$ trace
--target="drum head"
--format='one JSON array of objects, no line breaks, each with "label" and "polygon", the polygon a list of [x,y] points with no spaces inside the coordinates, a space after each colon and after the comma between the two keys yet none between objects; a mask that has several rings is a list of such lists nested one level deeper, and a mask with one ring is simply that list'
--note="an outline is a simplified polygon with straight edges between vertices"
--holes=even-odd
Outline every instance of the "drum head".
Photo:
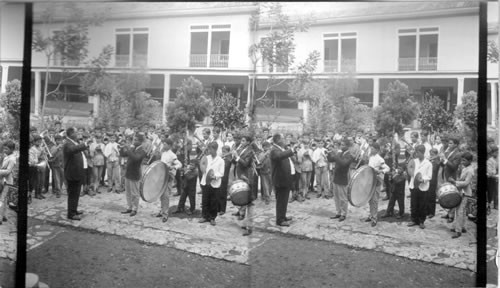
[{"label": "drum head", "polygon": [[364,205],[369,201],[373,194],[375,190],[377,182],[375,174],[373,168],[366,165],[357,169],[353,174],[348,186],[347,194],[349,202],[356,207],[360,207]]},{"label": "drum head", "polygon": [[142,199],[146,202],[153,202],[157,200],[167,189],[168,177],[168,168],[166,164],[160,161],[156,161],[149,165],[146,169],[143,174],[140,185],[140,195]]}]

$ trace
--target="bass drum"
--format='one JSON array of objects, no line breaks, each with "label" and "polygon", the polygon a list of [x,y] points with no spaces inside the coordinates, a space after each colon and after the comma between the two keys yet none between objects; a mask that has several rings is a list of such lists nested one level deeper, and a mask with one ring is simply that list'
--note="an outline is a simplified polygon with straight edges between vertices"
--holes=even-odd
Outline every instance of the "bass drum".
[{"label": "bass drum", "polygon": [[229,192],[230,198],[233,204],[237,206],[243,206],[247,205],[251,202],[250,195],[250,187],[248,183],[242,180],[234,180],[229,190]]},{"label": "bass drum", "polygon": [[456,207],[460,205],[462,198],[456,186],[448,182],[445,182],[439,187],[438,192],[438,199],[439,203],[443,208],[447,209],[451,209]]},{"label": "bass drum", "polygon": [[155,161],[147,167],[143,173],[140,183],[140,195],[143,200],[150,203],[156,201],[161,195],[167,191],[167,186],[169,178],[168,167],[164,162],[160,161]]},{"label": "bass drum", "polygon": [[366,204],[370,199],[375,191],[376,186],[377,182],[376,174],[373,168],[369,167],[368,165],[364,165],[357,169],[353,174],[348,186],[347,192],[348,200],[351,204],[356,207],[360,207]]}]

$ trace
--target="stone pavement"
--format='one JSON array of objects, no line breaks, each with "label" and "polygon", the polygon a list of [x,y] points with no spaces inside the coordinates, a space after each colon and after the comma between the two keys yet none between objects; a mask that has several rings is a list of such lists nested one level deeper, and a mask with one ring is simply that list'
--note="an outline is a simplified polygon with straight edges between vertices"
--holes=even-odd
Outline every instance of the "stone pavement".
[{"label": "stone pavement", "polygon": [[[293,217],[291,227],[280,227],[275,225],[275,201],[266,206],[260,199],[256,201],[254,223],[256,230],[250,238],[242,236],[241,221],[230,215],[238,209],[229,202],[226,214],[216,218],[217,225],[199,224],[199,209],[193,217],[182,214],[171,215],[166,223],[162,223],[161,219],[153,217],[159,211],[160,203],[146,203],[141,200],[139,212],[135,217],[120,214],[126,207],[125,195],[105,192],[94,197],[86,196],[80,198],[79,209],[85,212],[81,221],[66,220],[66,195],[58,199],[52,196],[44,200],[34,200],[28,211],[28,216],[53,224],[97,231],[121,236],[151,244],[162,245],[198,254],[241,263],[248,263],[249,252],[266,241],[260,231],[286,234],[333,242],[350,246],[388,253],[393,255],[475,271],[476,251],[476,225],[468,220],[466,224],[467,232],[457,239],[451,239],[450,224],[440,217],[446,213],[438,204],[435,217],[426,221],[426,229],[405,226],[409,220],[408,215],[400,221],[393,218],[380,219],[376,227],[361,221],[368,216],[369,206],[358,208],[350,206],[347,220],[341,223],[328,217],[335,215],[334,200],[317,199],[313,193],[311,199],[301,203],[295,202],[288,205],[288,215]],[[53,231],[38,231],[39,225],[29,229],[28,242],[28,250],[35,247],[55,236],[57,229]],[[497,246],[497,236],[493,235],[488,244],[488,258],[494,258]],[[488,225],[493,228],[497,225],[497,210],[493,210],[488,219]],[[379,215],[383,215],[388,202],[379,200]],[[170,211],[174,211],[179,197],[171,197]],[[197,207],[201,205],[201,195],[197,194]],[[407,213],[409,213],[409,199],[405,197]]]},{"label": "stone pavement", "polygon": [[17,240],[17,213],[10,209],[7,209],[6,217],[8,221],[6,222],[2,222],[2,225],[0,225],[0,258],[4,258],[14,262],[16,258]]}]

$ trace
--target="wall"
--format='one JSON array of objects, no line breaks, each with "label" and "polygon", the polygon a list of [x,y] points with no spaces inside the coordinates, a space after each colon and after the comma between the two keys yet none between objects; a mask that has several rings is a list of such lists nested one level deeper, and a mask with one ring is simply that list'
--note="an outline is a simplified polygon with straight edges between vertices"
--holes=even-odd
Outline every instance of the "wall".
[{"label": "wall", "polygon": [[0,60],[7,61],[22,61],[23,57],[24,29],[24,4],[0,4]]}]

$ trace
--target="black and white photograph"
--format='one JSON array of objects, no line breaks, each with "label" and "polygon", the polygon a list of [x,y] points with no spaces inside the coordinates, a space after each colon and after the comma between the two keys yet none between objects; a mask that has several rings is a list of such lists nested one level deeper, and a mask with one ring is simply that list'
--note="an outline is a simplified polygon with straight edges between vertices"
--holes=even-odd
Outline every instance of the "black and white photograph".
[{"label": "black and white photograph", "polygon": [[[474,287],[485,274],[485,287],[498,287],[498,240],[499,50],[499,1],[455,1],[335,2],[70,2],[0,3],[0,288],[15,287],[18,213],[27,212],[25,287]],[[21,137],[21,116],[29,114],[29,138]],[[31,47],[30,70],[23,70],[23,51]],[[27,169],[20,169],[19,155],[27,152]],[[27,197],[27,207],[19,210],[17,196]],[[20,175],[27,179],[27,191],[19,190]],[[20,150],[20,139],[29,139],[29,150]],[[24,17],[32,17],[32,27],[25,27]],[[480,253],[486,254],[486,263],[478,263]]]}]

